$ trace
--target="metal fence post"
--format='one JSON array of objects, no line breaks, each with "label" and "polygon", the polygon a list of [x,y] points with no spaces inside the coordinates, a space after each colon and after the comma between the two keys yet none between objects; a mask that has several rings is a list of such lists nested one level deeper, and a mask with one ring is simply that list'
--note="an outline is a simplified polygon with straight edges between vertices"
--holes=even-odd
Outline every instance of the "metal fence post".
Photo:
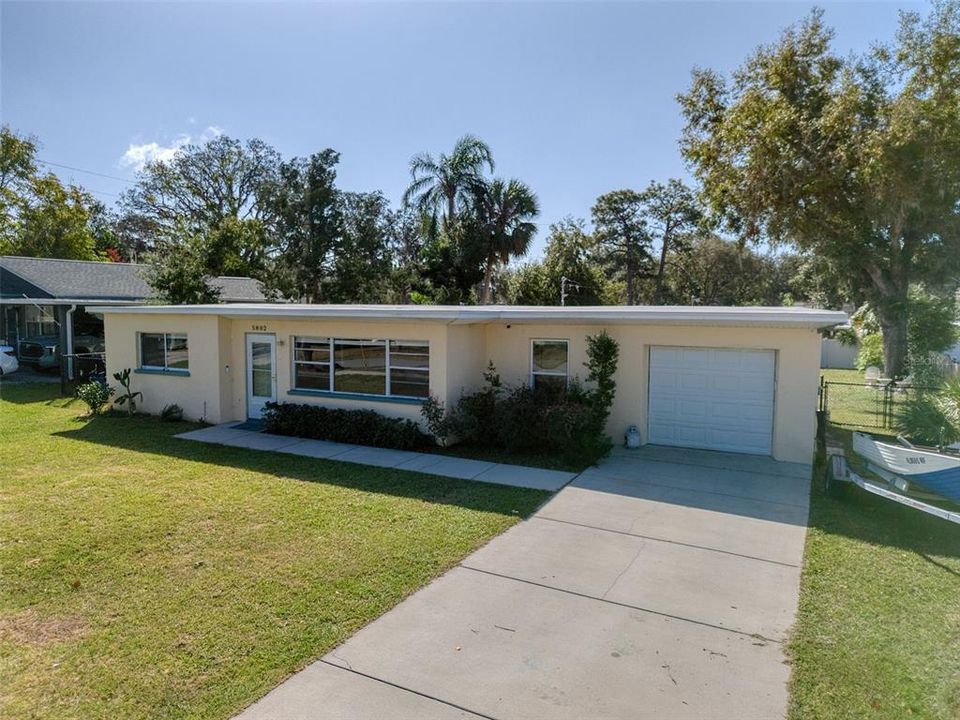
[{"label": "metal fence post", "polygon": [[891,419],[893,400],[893,381],[892,381],[886,385],[884,391],[884,403],[883,424],[883,428],[888,430],[892,425],[892,417]]}]

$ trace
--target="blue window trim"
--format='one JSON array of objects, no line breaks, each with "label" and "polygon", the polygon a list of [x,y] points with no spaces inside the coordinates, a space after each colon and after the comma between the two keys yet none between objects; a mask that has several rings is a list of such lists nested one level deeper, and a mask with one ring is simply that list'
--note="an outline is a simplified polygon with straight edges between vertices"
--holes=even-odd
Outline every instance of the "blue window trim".
[{"label": "blue window trim", "polygon": [[142,367],[134,369],[133,373],[144,374],[171,375],[176,376],[186,377],[190,376],[190,371],[185,369],[171,368],[146,368]]},{"label": "blue window trim", "polygon": [[376,402],[398,404],[421,405],[427,398],[375,395],[361,393],[335,392],[319,390],[291,389],[286,393],[289,395],[319,397],[337,399],[359,400]]}]

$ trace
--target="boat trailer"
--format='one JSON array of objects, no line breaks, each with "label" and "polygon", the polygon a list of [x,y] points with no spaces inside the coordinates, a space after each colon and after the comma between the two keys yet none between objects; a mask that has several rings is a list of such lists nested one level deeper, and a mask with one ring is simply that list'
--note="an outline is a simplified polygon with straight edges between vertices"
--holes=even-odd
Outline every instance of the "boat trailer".
[{"label": "boat trailer", "polygon": [[849,465],[842,448],[827,447],[827,465],[825,473],[825,488],[829,493],[836,483],[843,482],[852,483],[868,492],[956,524],[960,524],[960,514],[922,501],[906,494],[909,484],[906,480],[871,464],[870,469],[883,479],[883,484],[869,480],[856,473]]}]

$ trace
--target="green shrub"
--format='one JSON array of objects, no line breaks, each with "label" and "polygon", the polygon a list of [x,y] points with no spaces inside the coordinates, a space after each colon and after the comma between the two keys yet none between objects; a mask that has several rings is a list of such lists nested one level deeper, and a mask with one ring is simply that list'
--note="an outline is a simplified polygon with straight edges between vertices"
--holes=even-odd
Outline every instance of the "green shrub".
[{"label": "green shrub", "polygon": [[178,404],[167,404],[162,410],[160,414],[160,420],[163,422],[179,422],[183,420],[184,411]]},{"label": "green shrub", "polygon": [[483,375],[485,384],[481,390],[461,397],[447,419],[446,426],[449,434],[454,435],[459,441],[469,444],[492,446],[498,445],[498,421],[496,416],[499,401],[506,391],[491,361]]},{"label": "green shrub", "polygon": [[573,381],[567,389],[533,388],[526,386],[491,388],[489,384],[478,392],[463,396],[445,420],[449,433],[467,445],[498,448],[511,452],[546,452],[558,454],[570,464],[591,464],[609,451],[609,443],[598,429],[595,410],[589,400],[590,394]]},{"label": "green shrub", "polygon": [[911,391],[911,396],[907,402],[903,404],[895,420],[896,430],[918,444],[944,446],[960,441],[960,377],[955,377],[943,383],[941,387],[934,391]]},{"label": "green shrub", "polygon": [[436,397],[430,395],[423,403],[421,407],[421,413],[428,431],[433,435],[437,442],[442,446],[446,446],[450,435],[450,425],[444,404]]},{"label": "green shrub", "polygon": [[883,341],[881,333],[878,332],[865,335],[861,338],[860,347],[855,363],[856,368],[862,372],[868,367],[874,366],[882,370],[884,366]]},{"label": "green shrub", "polygon": [[96,415],[109,401],[114,392],[113,388],[105,384],[98,382],[90,382],[80,385],[76,389],[76,397],[85,403],[89,409],[89,415]]},{"label": "green shrub", "polygon": [[114,373],[113,376],[120,384],[124,392],[118,396],[116,402],[116,406],[122,406],[126,404],[127,409],[130,416],[134,415],[136,411],[136,401],[143,398],[142,392],[132,392],[130,386],[131,369],[127,368],[119,372]]},{"label": "green shrub", "polygon": [[404,450],[413,450],[434,445],[436,440],[421,430],[417,423],[410,420],[386,417],[372,410],[333,409],[315,405],[288,403],[268,403],[263,416],[266,431],[275,434]]},{"label": "green shrub", "polygon": [[919,387],[928,389],[940,387],[945,380],[947,375],[944,356],[938,353],[930,352],[923,356],[910,356],[909,372],[913,387]]},{"label": "green shrub", "polygon": [[618,365],[619,351],[619,344],[610,337],[605,329],[601,333],[587,337],[588,349],[587,348],[588,360],[585,364],[588,370],[587,380],[596,384],[596,388],[588,393],[587,399],[594,411],[596,423],[602,433],[615,397],[616,384],[613,379]]},{"label": "green shrub", "polygon": [[446,416],[438,400],[424,405],[423,414],[428,426],[437,435],[442,430],[444,439],[450,435],[468,445],[498,448],[511,452],[550,452],[575,465],[591,464],[603,457],[613,445],[604,429],[614,400],[616,386],[613,379],[618,363],[619,345],[604,331],[588,338],[588,380],[596,386],[587,390],[575,378],[564,388],[504,386],[491,362],[484,376],[486,383],[479,391],[463,396]]}]

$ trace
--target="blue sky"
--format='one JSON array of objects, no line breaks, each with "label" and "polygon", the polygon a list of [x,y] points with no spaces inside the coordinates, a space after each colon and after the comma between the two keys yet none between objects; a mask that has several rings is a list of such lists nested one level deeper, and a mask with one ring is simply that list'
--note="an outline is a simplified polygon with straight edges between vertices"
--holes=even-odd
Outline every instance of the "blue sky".
[{"label": "blue sky", "polygon": [[[136,160],[221,131],[238,138],[261,137],[287,156],[308,154],[328,146],[340,151],[339,186],[349,190],[382,190],[396,204],[408,179],[407,161],[416,151],[445,151],[462,133],[475,133],[492,145],[499,174],[521,178],[536,190],[542,206],[539,252],[549,223],[569,214],[585,217],[598,194],[623,187],[642,188],[652,179],[688,176],[676,147],[681,125],[675,94],[685,88],[694,65],[731,71],[759,44],[775,40],[781,28],[805,15],[811,3],[341,3],[1,3],[0,14],[0,114],[4,123],[40,138],[42,159],[122,178],[134,178]],[[916,3],[822,3],[841,52],[865,49],[872,41],[892,38],[900,9],[924,9]],[[126,185],[118,181],[53,167],[62,178],[82,184],[110,204]]]}]

